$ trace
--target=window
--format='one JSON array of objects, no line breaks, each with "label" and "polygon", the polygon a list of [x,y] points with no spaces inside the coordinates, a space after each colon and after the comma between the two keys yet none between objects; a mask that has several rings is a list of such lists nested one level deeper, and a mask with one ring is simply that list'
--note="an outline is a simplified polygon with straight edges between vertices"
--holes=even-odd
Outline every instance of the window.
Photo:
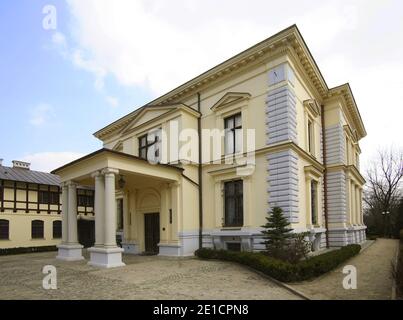
[{"label": "window", "polygon": [[225,125],[225,154],[227,155],[242,152],[242,120],[241,113],[240,113],[224,119]]},{"label": "window", "polygon": [[313,139],[314,135],[313,128],[313,124],[311,120],[308,120],[308,152],[312,154],[314,153],[314,147],[313,149],[314,144],[314,140]]},{"label": "window", "polygon": [[59,204],[59,194],[58,192],[40,191],[38,193],[38,202],[41,204],[48,204],[55,205]]},{"label": "window", "polygon": [[238,227],[243,226],[243,180],[238,180],[236,181],[226,182],[224,186],[225,198],[225,226],[230,227]]},{"label": "window", "polygon": [[44,222],[40,220],[33,220],[31,224],[31,238],[34,239],[43,239],[44,237]]},{"label": "window", "polygon": [[139,140],[139,156],[140,158],[155,162],[159,162],[160,160],[161,135],[161,129],[160,129],[153,132],[140,137]]},{"label": "window", "polygon": [[0,240],[9,240],[9,221],[7,220],[0,220]]},{"label": "window", "polygon": [[118,230],[123,230],[123,199],[118,199],[117,202],[117,217],[118,221],[117,222],[117,226]]},{"label": "window", "polygon": [[77,199],[77,203],[79,207],[94,207],[94,196],[92,190],[91,192],[83,190],[82,192],[80,189]]},{"label": "window", "polygon": [[232,251],[239,252],[241,251],[241,243],[234,243],[228,242],[226,243],[227,249],[228,251]]},{"label": "window", "polygon": [[53,224],[53,239],[58,239],[62,238],[62,221],[54,221]]},{"label": "window", "polygon": [[317,225],[318,221],[317,220],[317,182],[313,181],[311,181],[311,221],[312,225]]}]

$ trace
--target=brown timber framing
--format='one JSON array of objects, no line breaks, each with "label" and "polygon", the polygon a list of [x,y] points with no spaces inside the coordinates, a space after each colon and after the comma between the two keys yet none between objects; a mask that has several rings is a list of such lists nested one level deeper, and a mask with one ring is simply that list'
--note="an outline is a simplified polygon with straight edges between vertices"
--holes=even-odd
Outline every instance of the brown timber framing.
[{"label": "brown timber framing", "polygon": [[[9,180],[0,180],[0,212],[5,212],[6,209],[11,210],[15,213],[19,211],[24,211],[26,214],[32,211],[36,211],[39,215],[42,212],[46,212],[50,214],[54,213],[61,214],[61,205],[60,198],[61,190],[60,186],[50,185],[44,185],[31,183],[27,182],[21,182]],[[42,191],[52,192],[52,187],[57,188],[57,192],[59,195],[59,200],[57,204],[51,204],[49,196],[49,203],[44,204],[42,205],[47,205],[47,209],[41,209],[39,199],[39,192]],[[13,190],[13,195],[12,200],[5,200],[5,190],[9,189]],[[37,201],[29,201],[29,192],[32,191],[37,192]],[[24,191],[25,195],[25,200],[17,200],[17,191]],[[91,213],[90,207],[92,210],[94,208],[90,206],[86,206],[85,211],[78,211],[78,213],[94,214],[93,210]],[[86,195],[93,196],[93,190],[84,190]],[[52,210],[52,206],[57,206],[57,209]],[[29,206],[31,205],[37,206],[35,209]],[[18,186],[22,183],[24,183],[24,186]],[[7,204],[12,204],[8,207]],[[22,204],[22,206],[18,206]]]}]

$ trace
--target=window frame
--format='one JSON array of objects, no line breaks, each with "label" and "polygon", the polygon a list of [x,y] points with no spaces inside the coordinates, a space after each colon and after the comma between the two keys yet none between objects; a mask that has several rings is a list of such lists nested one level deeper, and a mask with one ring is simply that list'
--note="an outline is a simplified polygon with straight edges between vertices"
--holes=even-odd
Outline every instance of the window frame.
[{"label": "window frame", "polygon": [[[244,194],[243,179],[227,181],[224,182],[224,227],[243,227],[244,223]],[[233,213],[229,212],[230,207],[229,206],[229,201],[233,201],[233,205],[234,211]],[[233,185],[233,194],[229,195],[228,192],[229,185]],[[233,215],[231,218],[231,214]],[[238,191],[241,190],[241,192]]]},{"label": "window frame", "polygon": [[38,203],[44,205],[58,205],[60,202],[60,193],[56,191],[40,190],[38,190]]},{"label": "window frame", "polygon": [[308,118],[307,126],[308,140],[308,152],[312,155],[316,154],[315,153],[314,142],[314,122],[309,116]]},{"label": "window frame", "polygon": [[310,198],[311,204],[311,224],[314,226],[318,225],[318,182],[314,180],[311,180],[310,187],[311,191],[310,189],[311,196]]},{"label": "window frame", "polygon": [[[44,221],[42,220],[32,220],[31,223],[31,239],[35,240],[39,239],[44,239]],[[34,229],[39,228],[39,231]],[[35,223],[40,223],[37,225],[35,225]]]},{"label": "window frame", "polygon": [[[10,221],[6,219],[0,219],[0,241],[3,240],[10,240]],[[7,228],[7,233],[6,231],[5,233],[3,228]],[[3,237],[3,235],[7,235],[7,237]]]},{"label": "window frame", "polygon": [[[159,129],[151,131],[151,132],[144,134],[138,137],[138,154],[139,158],[143,159],[148,161],[148,150],[153,146],[157,144],[160,144],[161,142],[159,134],[154,134],[154,140],[152,141],[149,140],[149,136],[154,132],[161,132],[161,128],[159,128]],[[160,161],[160,145],[157,149],[156,147],[154,155],[155,159],[158,159],[158,164]],[[145,150],[145,156],[146,157],[142,156],[142,151]],[[144,145],[143,143],[144,140]]]},{"label": "window frame", "polygon": [[[225,133],[224,142],[224,154],[227,155],[233,155],[237,154],[242,153],[243,149],[242,145],[243,141],[242,136],[241,137],[241,144],[240,146],[241,150],[237,150],[237,136],[236,134],[237,130],[242,130],[242,117],[242,112],[238,112],[236,113],[231,115],[224,118],[224,129]],[[231,131],[233,136],[232,139],[232,152],[228,151],[227,152],[228,148],[227,144],[229,143],[228,134],[229,131]],[[239,116],[240,120],[240,125],[236,126],[236,121]],[[231,128],[227,125],[229,121],[232,121],[232,128]]]}]

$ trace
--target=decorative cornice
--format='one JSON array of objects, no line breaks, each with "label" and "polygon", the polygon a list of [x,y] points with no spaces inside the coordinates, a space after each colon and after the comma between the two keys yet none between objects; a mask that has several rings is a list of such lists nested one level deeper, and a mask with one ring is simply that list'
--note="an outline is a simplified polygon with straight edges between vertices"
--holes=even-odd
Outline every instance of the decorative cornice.
[{"label": "decorative cornice", "polygon": [[338,98],[342,98],[346,105],[347,111],[348,116],[350,116],[354,126],[356,128],[358,135],[358,140],[366,136],[367,134],[360,114],[354,97],[350,85],[347,83],[340,86],[330,89],[324,98],[327,99]]},{"label": "decorative cornice", "polygon": [[308,99],[310,100],[305,100],[303,103],[304,107],[315,117],[316,117],[320,116],[321,112],[321,110],[320,106],[316,100],[314,99]]},{"label": "decorative cornice", "polygon": [[227,107],[236,103],[250,99],[251,95],[250,93],[238,92],[228,92],[217,102],[211,107],[211,110],[214,111],[222,108]]}]

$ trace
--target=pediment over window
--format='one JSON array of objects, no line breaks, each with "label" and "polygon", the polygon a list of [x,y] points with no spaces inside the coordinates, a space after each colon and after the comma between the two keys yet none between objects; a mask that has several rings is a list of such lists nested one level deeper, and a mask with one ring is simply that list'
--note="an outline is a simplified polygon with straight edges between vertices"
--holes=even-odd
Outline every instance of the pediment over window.
[{"label": "pediment over window", "polygon": [[217,102],[211,107],[211,110],[214,111],[230,106],[234,104],[245,100],[249,100],[251,96],[251,94],[243,92],[228,92]]},{"label": "pediment over window", "polygon": [[321,109],[319,104],[318,103],[315,99],[308,99],[303,102],[304,107],[313,115],[311,116],[318,117],[321,113]]}]

